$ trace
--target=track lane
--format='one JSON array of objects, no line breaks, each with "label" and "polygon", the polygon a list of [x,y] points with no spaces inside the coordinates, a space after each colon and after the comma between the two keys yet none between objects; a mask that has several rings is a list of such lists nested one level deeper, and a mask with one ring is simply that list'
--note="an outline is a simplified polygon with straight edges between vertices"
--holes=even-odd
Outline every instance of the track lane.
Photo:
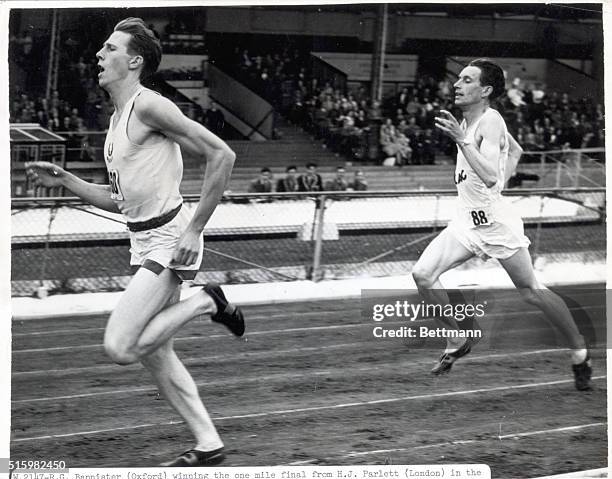
[{"label": "track lane", "polygon": [[[177,349],[186,357],[209,409],[216,421],[230,453],[227,465],[270,465],[310,459],[322,464],[382,463],[390,458],[395,463],[441,463],[443,457],[460,457],[454,462],[486,462],[507,472],[517,470],[517,460],[527,460],[521,444],[536,443],[531,451],[537,471],[539,458],[555,458],[555,464],[541,465],[548,472],[570,467],[602,467],[606,460],[600,446],[606,442],[605,428],[564,433],[552,440],[528,436],[500,441],[492,439],[500,425],[510,434],[606,421],[605,382],[599,381],[595,390],[585,394],[574,392],[565,351],[539,353],[520,344],[523,355],[504,356],[518,346],[497,341],[483,342],[446,377],[433,379],[427,372],[438,353],[411,348],[400,342],[371,342],[352,301],[316,303],[299,303],[278,307],[249,307],[254,331],[347,324],[348,329],[312,329],[256,335],[246,343],[223,339],[200,337],[177,342]],[[111,367],[102,355],[57,355],[42,351],[17,357],[13,394],[14,400],[86,392],[94,396],[13,404],[14,439],[106,427],[170,422],[178,419],[165,402],[159,400],[140,367]],[[183,424],[176,424],[54,439],[12,442],[12,457],[66,456],[72,466],[126,466],[155,465],[189,446],[190,437]],[[231,418],[261,412],[324,407],[331,405],[467,390],[493,388],[556,380],[566,382],[522,390],[497,390],[465,397],[457,396],[390,402],[337,409],[319,409],[261,417]],[[21,348],[32,338],[25,333],[45,332],[50,323],[60,329],[101,327],[103,317],[74,321],[24,322]],[[524,305],[507,304],[512,333],[528,334],[534,317]],[[70,331],[56,334],[37,334],[42,349],[81,337]],[[478,442],[478,450],[457,444],[416,448],[448,442],[450,436]],[[605,374],[605,353],[595,351],[596,374]],[[404,449],[391,454],[346,456],[358,452],[394,449]],[[39,367],[74,368],[48,375],[33,372]],[[120,388],[144,387],[143,391],[113,393]],[[588,303],[598,295],[586,291],[581,303]],[[99,330],[83,331],[86,341],[98,334]],[[592,316],[605,318],[603,310],[595,308]],[[577,448],[577,437],[587,437],[587,443]],[[196,329],[210,324],[197,321],[190,326]],[[78,370],[80,364],[92,366],[91,370]],[[189,328],[180,334],[193,335]]]}]

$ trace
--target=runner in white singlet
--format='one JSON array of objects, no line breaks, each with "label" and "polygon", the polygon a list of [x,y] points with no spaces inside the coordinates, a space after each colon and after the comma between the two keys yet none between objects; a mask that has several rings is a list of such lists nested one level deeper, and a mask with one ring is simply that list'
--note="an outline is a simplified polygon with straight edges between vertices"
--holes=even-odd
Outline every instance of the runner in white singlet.
[{"label": "runner in white singlet", "polygon": [[[416,264],[412,273],[419,292],[429,304],[449,304],[449,298],[439,279],[442,274],[475,256],[498,259],[525,300],[541,309],[551,322],[557,326],[567,339],[570,347],[576,388],[580,390],[590,389],[591,367],[590,359],[585,343],[564,301],[536,279],[528,249],[529,241],[524,235],[522,220],[501,195],[505,183],[513,171],[523,150],[508,132],[504,121],[500,114],[490,106],[490,102],[504,93],[505,81],[502,69],[491,61],[482,59],[473,61],[462,70],[455,85],[455,105],[461,109],[464,119],[461,125],[449,111],[441,111],[442,116],[436,118],[436,127],[456,142],[458,149],[455,177],[458,193],[456,214],[445,230],[428,245]],[[432,374],[442,374],[449,371],[456,360],[470,352],[473,344],[473,340],[449,336],[446,349],[432,370]],[[459,329],[458,323],[453,319],[440,318],[447,329]]]},{"label": "runner in white singlet", "polygon": [[203,253],[203,240],[200,236],[197,260],[191,265],[179,265],[172,261],[178,237],[173,231],[185,231],[191,217],[186,209],[181,207],[183,201],[179,189],[183,171],[183,162],[179,144],[167,137],[163,137],[151,145],[136,144],[129,138],[127,129],[132,116],[135,101],[142,94],[150,95],[156,93],[141,86],[128,100],[120,116],[116,112],[111,116],[110,123],[113,127],[108,130],[104,146],[104,157],[109,176],[111,197],[127,221],[133,223],[142,223],[180,208],[177,214],[166,224],[153,229],[130,232],[131,252],[131,265],[141,265],[148,258],[165,267],[171,267],[184,278],[192,278],[199,269]]},{"label": "runner in white singlet", "polygon": [[492,187],[488,187],[469,164],[461,149],[458,150],[454,181],[458,192],[457,206],[455,216],[449,226],[454,236],[468,249],[483,259],[493,258],[502,259],[510,257],[521,247],[529,247],[530,241],[524,234],[522,218],[501,194],[505,183],[511,140],[504,121],[499,112],[489,107],[468,129],[464,120],[460,126],[465,132],[465,141],[469,144],[475,144],[476,140],[475,135],[481,122],[486,121],[500,124],[502,128],[501,143],[499,154],[493,165],[497,181]]},{"label": "runner in white singlet", "polygon": [[[169,100],[143,87],[141,81],[155,73],[161,60],[161,47],[157,38],[141,19],[129,18],[119,22],[96,56],[100,68],[99,83],[108,93],[115,107],[104,147],[105,160],[109,175],[109,185],[91,184],[47,161],[27,164],[27,173],[38,184],[48,187],[63,186],[93,205],[107,211],[122,213],[130,230],[131,264],[138,268],[107,323],[104,340],[105,351],[116,364],[129,364],[139,361],[151,372],[162,394],[182,417],[195,437],[195,446],[164,466],[208,466],[218,464],[224,459],[223,444],[201,400],[195,383],[173,350],[173,335],[185,324],[196,316],[207,314],[214,321],[223,324],[235,335],[243,336],[245,328],[242,311],[228,303],[219,285],[209,284],[185,300],[179,301],[179,286],[183,279],[193,279],[200,266],[203,248],[202,231],[223,195],[236,157],[228,145],[201,125],[189,119]],[[183,205],[179,189],[183,171],[181,150],[201,160],[206,166],[200,201],[191,215]]]}]

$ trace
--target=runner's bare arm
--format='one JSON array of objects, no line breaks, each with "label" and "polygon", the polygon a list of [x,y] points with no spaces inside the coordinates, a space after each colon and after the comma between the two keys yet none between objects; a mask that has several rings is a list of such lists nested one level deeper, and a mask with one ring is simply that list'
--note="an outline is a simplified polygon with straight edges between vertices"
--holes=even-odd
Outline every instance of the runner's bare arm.
[{"label": "runner's bare arm", "polygon": [[460,147],[467,161],[487,187],[491,188],[497,184],[498,180],[499,162],[503,129],[500,118],[494,116],[490,116],[482,119],[475,136],[477,141],[481,138],[480,145],[469,145]]},{"label": "runner's bare arm", "polygon": [[508,134],[509,146],[509,150],[505,173],[505,182],[512,176],[516,169],[518,163],[523,152],[523,149],[518,143],[512,136],[513,135]]},{"label": "runner's bare arm", "polygon": [[479,127],[480,135],[482,139],[479,146],[475,144],[461,144],[465,139],[465,133],[462,129],[459,123],[451,113],[445,110],[440,110],[444,117],[435,117],[436,127],[441,130],[457,143],[467,161],[478,176],[489,189],[494,186],[498,181],[497,174],[497,162],[499,158],[501,135],[502,131],[501,124],[494,118],[483,118],[480,123]]},{"label": "runner's bare arm", "polygon": [[47,162],[41,161],[26,163],[26,171],[29,177],[34,181],[37,186],[54,187],[63,186],[82,199],[92,205],[109,212],[118,213],[120,212],[116,204],[111,198],[111,193],[110,186],[90,183],[81,179],[75,175],[54,164]]},{"label": "runner's bare arm", "polygon": [[141,121],[151,129],[161,133],[178,143],[184,152],[191,154],[200,159],[206,166],[203,184],[199,203],[188,226],[179,239],[173,257],[173,264],[178,265],[192,265],[197,261],[201,236],[205,226],[216,208],[229,181],[235,158],[235,154],[226,143],[202,126],[186,117],[172,102],[165,98],[150,92],[146,92],[138,97],[135,103],[134,111]]},{"label": "runner's bare arm", "polygon": [[235,154],[226,143],[198,123],[186,117],[175,104],[162,96],[151,93],[145,93],[136,99],[134,111],[142,122],[154,130],[163,134],[178,143],[184,152],[192,154],[206,164],[206,168],[200,201],[190,225],[191,228],[201,233],[220,200],[229,180],[235,159]]}]

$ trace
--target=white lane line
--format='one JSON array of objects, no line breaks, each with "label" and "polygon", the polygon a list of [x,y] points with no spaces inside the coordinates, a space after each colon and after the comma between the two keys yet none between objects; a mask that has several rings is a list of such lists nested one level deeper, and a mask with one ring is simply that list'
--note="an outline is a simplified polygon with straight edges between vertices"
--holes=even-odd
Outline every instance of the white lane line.
[{"label": "white lane line", "polygon": [[[313,376],[332,375],[334,372],[327,370],[311,371],[303,373],[290,373],[270,375],[261,375],[251,378],[241,378],[213,381],[198,382],[194,384],[198,387],[202,387],[207,386],[211,387],[224,386],[229,386],[237,384],[245,384],[254,382],[286,380],[303,378],[305,379]],[[72,395],[38,398],[17,400],[13,400],[11,404],[23,404],[61,400],[67,400],[103,396],[123,394],[130,394],[142,392],[157,392],[158,388],[154,386],[150,387],[145,387],[124,389]],[[375,366],[369,369],[376,369]]]},{"label": "white lane line", "polygon": [[75,333],[87,332],[98,331],[103,331],[106,327],[94,327],[90,328],[85,328],[69,329],[59,330],[43,331],[39,331],[16,333],[12,333],[12,337],[17,337],[40,336],[49,336],[58,334]]},{"label": "white lane line", "polygon": [[[256,331],[247,333],[246,337],[270,334],[279,334],[300,332],[347,329],[372,326],[371,322],[363,322],[361,323],[353,323],[341,325],[316,326],[300,328],[293,328]],[[31,349],[13,350],[12,353],[16,354],[45,352],[49,351],[84,350],[88,350],[98,348],[102,348],[103,344],[98,344],[73,346],[64,346],[48,348],[39,348]],[[175,342],[197,340],[202,340],[215,339],[227,337],[227,334],[216,334],[208,335],[202,334],[202,335],[175,337]],[[486,318],[505,317],[516,315],[524,316],[529,315],[539,315],[544,314],[539,310],[532,310],[534,311],[494,313],[488,314]],[[588,306],[580,308],[582,311],[603,309],[606,306]],[[390,325],[399,324],[405,324],[405,321],[389,321],[384,324]],[[425,322],[430,319],[418,319],[413,323]]]},{"label": "white lane line", "polygon": [[524,433],[516,433],[512,434],[500,435],[498,437],[499,440],[518,437],[527,437],[537,435],[546,434],[550,432],[569,432],[586,428],[598,427],[607,425],[607,422],[596,422],[598,423],[593,423],[576,426],[572,426],[553,429],[545,430],[541,430]]},{"label": "white lane line", "polygon": [[[186,366],[201,363],[207,361],[215,361],[227,359],[256,358],[263,358],[295,353],[313,352],[331,349],[342,349],[370,343],[368,339],[367,341],[335,344],[324,346],[293,348],[282,350],[248,351],[241,353],[183,358],[182,361]],[[69,368],[15,372],[11,373],[13,377],[43,375],[90,371],[113,370],[125,370],[144,369],[140,363],[134,365],[124,366],[119,366],[113,363],[93,366]]]},{"label": "white lane line", "polygon": [[[351,309],[334,310],[308,311],[304,311],[272,313],[269,314],[261,311],[254,312],[253,315],[249,315],[248,319],[262,321],[272,319],[286,318],[292,315],[299,315],[299,317],[307,317],[311,316],[318,317],[337,314],[338,313],[351,313],[360,314],[361,309],[357,308],[349,308]],[[41,321],[45,322],[49,320],[49,318],[32,317],[16,318],[12,317],[12,323],[19,323],[31,321]],[[90,317],[102,316],[107,319],[108,314],[101,314],[92,313]],[[45,330],[36,332],[42,334],[46,333],[53,334],[53,331],[46,331]],[[77,327],[76,329],[65,330],[66,332],[79,331]],[[70,315],[66,315],[63,319],[70,319]],[[56,321],[62,321],[62,317]],[[29,333],[19,333],[22,334],[31,334]],[[208,320],[200,320],[203,322]],[[278,307],[283,306],[279,304]]]},{"label": "white lane line", "polygon": [[594,469],[577,471],[573,472],[556,474],[544,476],[540,476],[532,479],[604,479],[608,478],[608,466],[607,467]]},{"label": "white lane line", "polygon": [[[65,400],[108,395],[130,394],[136,392],[156,391],[157,387],[143,387],[139,388],[120,389],[108,391],[99,391],[92,393],[85,393],[70,395],[47,397],[12,400],[13,404],[40,402],[60,400]],[[462,362],[472,362],[491,359],[533,355],[566,352],[568,351],[564,349],[547,349],[524,352],[478,355],[462,358]],[[212,381],[195,383],[197,387],[204,386],[227,385],[242,383],[246,381],[255,380],[262,380],[261,375],[253,379],[237,378],[232,380]],[[319,347],[299,348],[299,350],[274,351],[274,355],[284,355],[295,351],[304,352],[308,352],[329,349],[335,349],[341,346],[353,346],[360,343],[347,343],[343,345],[339,345]],[[394,363],[398,367],[405,365],[423,364],[430,363],[432,359],[426,358],[421,359]],[[310,375],[318,375],[322,372],[313,372],[294,375],[276,375],[266,376],[270,379],[277,377],[281,378],[286,377],[306,377]],[[374,366],[354,369],[358,371],[368,371],[373,369],[377,369],[381,366]],[[254,353],[246,353],[249,358],[253,357]],[[125,367],[113,365],[117,369]],[[264,354],[268,355],[270,354],[267,350]],[[229,356],[223,356],[219,358],[224,358]]]},{"label": "white lane line", "polygon": [[[502,440],[504,439],[528,437],[533,436],[569,432],[598,427],[603,427],[607,425],[607,422],[599,422],[595,423],[583,424],[579,425],[519,433],[509,434],[501,436],[491,436],[483,438],[453,441],[445,441],[445,442],[402,448],[383,449],[357,452],[341,455],[334,455],[322,459],[324,460],[330,460],[345,459],[372,455],[396,453],[450,446],[464,445],[496,439]],[[319,462],[321,458],[304,460],[292,462],[284,465],[303,465],[315,462]]]},{"label": "white lane line", "polygon": [[[60,334],[69,334],[86,332],[103,331],[107,328],[103,327],[92,327],[90,328],[79,328],[55,330],[36,331],[17,333],[12,333],[12,337],[44,336],[50,336]],[[249,317],[248,321],[254,321],[266,319],[275,319],[279,317],[287,318],[287,314],[281,315],[274,315],[262,317]],[[329,312],[323,312],[323,314],[319,314],[318,312],[300,312],[299,317],[308,316],[315,316],[319,317],[327,314],[336,313],[338,311],[333,311]],[[195,320],[190,323],[199,325],[208,324],[208,320]],[[353,312],[360,315],[361,310],[354,310],[352,311],[341,311],[344,313]],[[191,336],[186,338],[199,338],[203,336]],[[215,337],[220,337],[224,335],[215,335]],[[206,336],[209,338],[213,336]]]},{"label": "white lane line", "polygon": [[[359,407],[408,401],[435,399],[448,397],[518,390],[559,385],[573,382],[573,380],[565,379],[561,380],[506,386],[440,393],[436,393],[366,401],[320,406],[307,407],[263,412],[229,416],[213,417],[214,421],[257,418],[284,415],[300,414],[306,412],[311,412]],[[165,426],[173,424],[182,424],[182,421],[147,424],[95,430],[74,432],[62,434],[38,436],[14,439],[12,443],[26,442],[49,439],[53,439],[86,435],[91,435],[109,432],[144,428],[148,427]],[[593,377],[593,380],[607,379],[606,375]]]},{"label": "white lane line", "polygon": [[[351,323],[353,324],[341,325],[319,326],[299,328],[290,328],[250,332],[246,334],[246,338],[256,336],[271,334],[279,334],[312,331],[348,329],[358,327],[372,326],[368,323]],[[43,348],[16,350],[11,351],[14,353],[32,353],[58,351],[75,350],[84,350],[97,348],[102,349],[103,344],[99,344],[72,346],[66,346],[47,348]],[[214,334],[212,335],[204,335],[175,337],[175,342],[194,340],[203,340],[223,338],[227,338],[228,334]],[[386,324],[395,324],[393,321]]]}]

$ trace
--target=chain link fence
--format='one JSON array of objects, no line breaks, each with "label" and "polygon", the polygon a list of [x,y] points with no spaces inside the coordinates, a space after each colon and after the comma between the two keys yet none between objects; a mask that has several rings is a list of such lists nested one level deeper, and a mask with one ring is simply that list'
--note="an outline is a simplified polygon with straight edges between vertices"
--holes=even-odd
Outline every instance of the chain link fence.
[{"label": "chain link fence", "polygon": [[523,153],[515,176],[516,180],[520,185],[524,180],[526,186],[564,188],[589,187],[605,187],[605,148],[589,148],[587,149],[574,149],[542,151],[538,152],[532,151]]},{"label": "chain link fence", "polygon": [[[225,196],[205,229],[205,254],[203,264],[195,282],[247,283],[329,279],[407,274],[427,244],[445,227],[454,211],[455,190],[433,191],[254,194]],[[12,205],[12,295],[18,296],[95,291],[123,290],[131,277],[128,233],[122,215],[108,213],[69,198],[14,198]],[[555,261],[605,262],[605,188],[567,188],[563,189],[517,189],[506,192],[524,217],[526,233],[532,242],[531,251],[535,259],[546,258]],[[187,196],[184,207],[194,210],[198,196]]]}]

